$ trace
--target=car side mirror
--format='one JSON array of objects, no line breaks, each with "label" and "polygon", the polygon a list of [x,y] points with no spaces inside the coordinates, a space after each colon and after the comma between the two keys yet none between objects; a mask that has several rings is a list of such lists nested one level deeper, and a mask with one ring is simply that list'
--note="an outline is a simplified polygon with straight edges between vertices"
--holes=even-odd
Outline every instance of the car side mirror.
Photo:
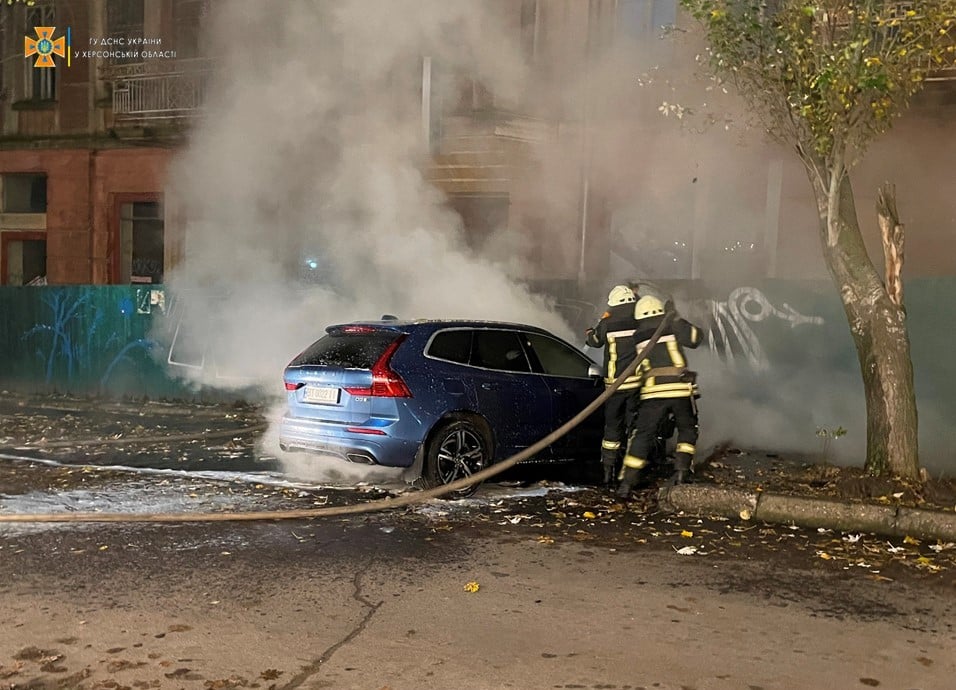
[{"label": "car side mirror", "polygon": [[603,378],[603,373],[600,367],[595,364],[590,364],[588,371],[588,376],[594,378]]}]

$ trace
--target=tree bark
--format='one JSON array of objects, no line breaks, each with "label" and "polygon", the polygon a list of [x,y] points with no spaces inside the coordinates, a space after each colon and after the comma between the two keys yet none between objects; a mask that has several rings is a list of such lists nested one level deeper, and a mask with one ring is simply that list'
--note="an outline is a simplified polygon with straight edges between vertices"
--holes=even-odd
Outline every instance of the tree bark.
[{"label": "tree bark", "polygon": [[877,212],[884,254],[884,282],[891,301],[898,307],[903,308],[903,295],[902,272],[904,257],[904,227],[900,221],[896,207],[895,186],[886,182],[879,190],[877,206]]},{"label": "tree bark", "polygon": [[919,479],[917,410],[908,332],[903,306],[894,303],[867,252],[861,233],[849,175],[833,170],[829,175],[840,175],[842,179],[831,185],[831,179],[823,179],[808,165],[810,177],[817,203],[824,259],[833,280],[838,288],[856,348],[864,385],[867,417],[867,447],[864,469],[872,475],[892,475],[911,480]]}]

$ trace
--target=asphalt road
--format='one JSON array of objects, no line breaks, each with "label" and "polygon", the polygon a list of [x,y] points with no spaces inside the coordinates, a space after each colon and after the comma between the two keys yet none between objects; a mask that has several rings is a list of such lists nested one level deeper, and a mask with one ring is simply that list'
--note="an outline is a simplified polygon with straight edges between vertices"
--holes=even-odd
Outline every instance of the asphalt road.
[{"label": "asphalt road", "polygon": [[[538,481],[552,473],[530,468],[461,502],[433,501],[407,509],[346,519],[282,522],[157,525],[0,525],[0,690],[55,690],[371,688],[448,688],[763,689],[877,687],[925,690],[951,688],[956,662],[956,546],[657,513],[652,488],[625,505],[593,487]],[[312,507],[368,500],[405,488],[401,483],[339,486],[283,475],[274,461],[257,453],[252,440],[102,445],[81,443],[86,437],[128,439],[137,435],[211,429],[255,420],[241,411],[225,420],[220,409],[148,417],[75,405],[67,410],[17,408],[3,417],[0,465],[0,513],[66,511],[230,511]],[[71,441],[64,446],[37,448],[44,439]]]},{"label": "asphalt road", "polygon": [[[433,502],[412,510],[325,521],[186,525],[7,526],[0,534],[0,688],[90,690],[132,688],[607,688],[739,689],[879,687],[928,690],[950,688],[956,667],[956,585],[947,572],[900,567],[849,567],[850,560],[817,557],[815,534],[762,532],[722,523],[646,514],[605,501],[595,492],[558,487],[492,487],[468,502]],[[233,504],[279,505],[363,500],[368,494],[264,486],[243,490],[211,482],[163,479],[145,490],[210,502],[225,490]],[[31,482],[56,487],[64,468],[21,467],[21,471],[42,473]],[[116,490],[117,476],[87,486],[90,492]],[[126,498],[138,495],[123,484]]]}]

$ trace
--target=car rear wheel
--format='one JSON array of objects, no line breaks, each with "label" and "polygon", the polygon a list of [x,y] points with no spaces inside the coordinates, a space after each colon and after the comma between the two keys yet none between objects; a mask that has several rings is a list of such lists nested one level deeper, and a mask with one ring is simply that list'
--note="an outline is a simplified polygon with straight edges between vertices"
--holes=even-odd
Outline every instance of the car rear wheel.
[{"label": "car rear wheel", "polygon": [[[437,429],[430,440],[426,451],[423,477],[428,487],[442,486],[472,475],[488,466],[492,459],[492,445],[488,433],[477,423],[469,419],[461,419],[445,423]],[[446,495],[450,498],[462,498],[472,495],[478,488],[480,482],[465,488]]]}]

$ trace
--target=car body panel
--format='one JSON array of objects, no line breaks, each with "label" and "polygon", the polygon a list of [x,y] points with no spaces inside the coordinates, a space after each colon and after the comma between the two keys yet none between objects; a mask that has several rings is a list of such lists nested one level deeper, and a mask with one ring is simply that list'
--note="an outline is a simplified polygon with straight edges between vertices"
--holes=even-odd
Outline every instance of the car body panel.
[{"label": "car body panel", "polygon": [[[410,467],[429,435],[441,422],[462,414],[478,415],[486,421],[492,434],[496,460],[500,460],[533,444],[576,414],[604,389],[595,376],[553,376],[545,373],[535,357],[528,339],[548,338],[575,353],[581,360],[574,370],[586,372],[594,363],[566,342],[541,329],[519,324],[473,321],[388,321],[330,325],[326,338],[342,336],[344,328],[367,329],[375,336],[386,330],[390,339],[402,339],[386,364],[403,381],[412,397],[379,397],[345,389],[369,389],[373,379],[371,368],[348,367],[344,361],[328,365],[290,364],[283,373],[288,389],[287,411],[280,426],[280,443],[283,447],[330,454],[353,461],[400,467]],[[539,461],[596,458],[599,453],[602,421],[599,413],[588,420],[585,427],[535,457]],[[499,367],[519,367],[523,371],[505,371]],[[328,341],[317,348],[329,350]],[[355,338],[364,334],[355,329]],[[432,356],[431,349],[443,356]]]}]

